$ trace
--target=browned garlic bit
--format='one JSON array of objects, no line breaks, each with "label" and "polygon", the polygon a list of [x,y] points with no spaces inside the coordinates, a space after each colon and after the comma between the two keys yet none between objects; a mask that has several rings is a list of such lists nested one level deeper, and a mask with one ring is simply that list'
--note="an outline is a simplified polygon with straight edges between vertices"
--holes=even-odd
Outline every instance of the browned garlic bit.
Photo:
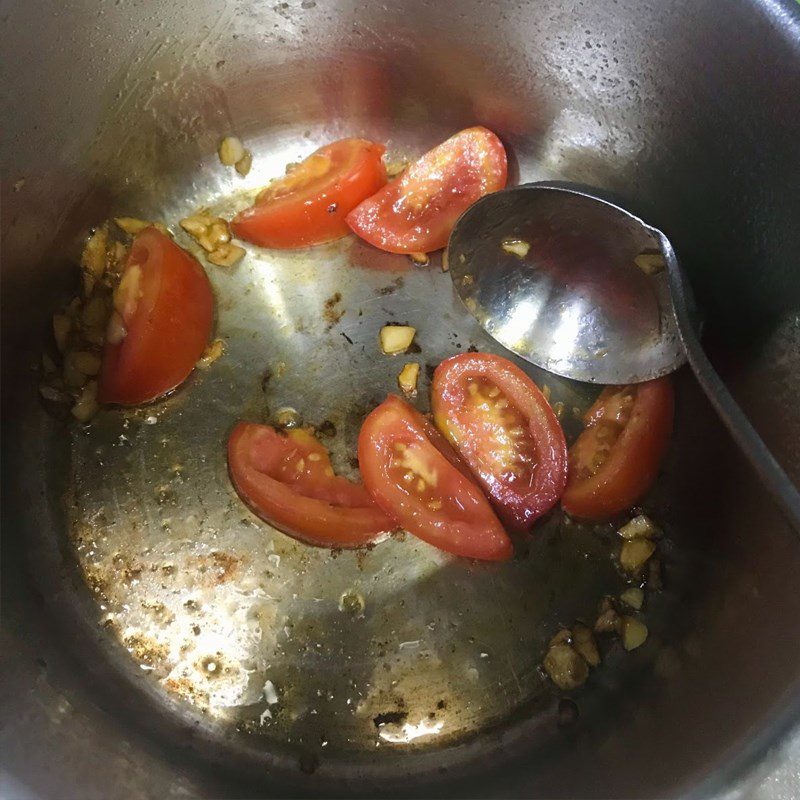
[{"label": "browned garlic bit", "polygon": [[543,662],[544,668],[557,687],[566,691],[576,689],[582,685],[588,677],[590,667],[581,655],[567,643],[557,642],[549,647]]},{"label": "browned garlic bit", "polygon": [[411,397],[416,396],[417,385],[420,369],[420,365],[414,362],[405,364],[398,377],[398,384],[400,388],[406,396]]},{"label": "browned garlic bit", "polygon": [[430,258],[426,253],[422,252],[415,252],[409,254],[409,258],[415,265],[420,266],[428,266],[430,262]]},{"label": "browned garlic bit", "polygon": [[408,165],[408,161],[404,159],[397,159],[393,160],[387,161],[386,166],[386,174],[389,179],[396,178],[404,172]]},{"label": "browned garlic bit", "polygon": [[624,649],[630,651],[639,647],[645,642],[648,636],[648,630],[645,624],[639,620],[629,616],[623,616],[621,619],[621,638]]},{"label": "browned garlic bit", "polygon": [[233,136],[227,136],[221,140],[218,152],[221,163],[226,166],[234,166],[237,172],[244,177],[249,173],[252,165],[252,153],[245,149],[240,139]]},{"label": "browned garlic bit", "polygon": [[216,339],[207,346],[196,365],[200,369],[206,369],[218,359],[220,358],[224,351],[224,342],[220,339]]},{"label": "browned garlic bit", "polygon": [[81,258],[81,264],[83,276],[84,294],[88,297],[92,292],[97,281],[102,278],[106,268],[107,258],[107,246],[108,234],[107,225],[105,224],[96,229],[86,243]]},{"label": "browned garlic bit", "polygon": [[664,270],[666,266],[663,256],[660,251],[651,250],[641,252],[634,260],[637,266],[647,275],[654,275]]},{"label": "browned garlic bit", "polygon": [[398,354],[406,351],[410,346],[417,330],[412,326],[388,325],[382,328],[380,332],[380,345],[383,352],[388,355]]},{"label": "browned garlic bit", "polygon": [[618,631],[620,623],[619,616],[614,607],[609,597],[604,597],[600,604],[598,616],[594,626],[594,631],[599,634],[614,633]]},{"label": "browned garlic bit", "polygon": [[221,140],[218,151],[220,162],[225,166],[233,166],[245,156],[245,149],[241,141],[237,137],[231,136],[226,136]]},{"label": "browned garlic bit", "polygon": [[577,688],[584,683],[588,676],[590,667],[597,667],[601,660],[591,629],[581,623],[576,623],[571,630],[565,628],[559,631],[550,641],[548,651],[544,658],[543,665],[546,671],[555,684],[562,690],[571,690]]},{"label": "browned garlic bit", "polygon": [[524,258],[528,253],[530,249],[530,244],[526,241],[518,239],[508,238],[510,239],[504,239],[501,243],[501,249],[505,251],[506,253],[517,256],[519,258]]},{"label": "browned garlic bit", "polygon": [[618,534],[625,539],[648,538],[646,539],[657,538],[662,534],[660,530],[646,515],[637,515],[631,519],[628,523],[618,530]]},{"label": "browned garlic bit", "polygon": [[231,232],[227,221],[205,212],[200,212],[180,220],[179,225],[208,253],[207,258],[214,265],[229,267],[237,264],[245,254],[245,250],[239,246],[231,243]]},{"label": "browned garlic bit", "polygon": [[244,156],[235,163],[235,170],[240,176],[245,177],[250,171],[252,167],[252,163],[253,159],[251,151],[245,151]]},{"label": "browned garlic bit", "polygon": [[[44,374],[40,389],[43,399],[53,402],[72,403],[72,415],[81,422],[88,422],[98,409],[96,377],[100,374],[102,363],[102,348],[107,341],[111,343],[121,341],[125,334],[122,318],[115,305],[120,303],[120,296],[131,295],[130,287],[121,289],[120,277],[127,261],[129,249],[125,242],[146,228],[152,226],[167,232],[166,226],[129,217],[120,217],[115,220],[116,229],[105,222],[89,236],[80,260],[83,283],[83,296],[74,298],[64,310],[53,315],[52,321],[54,341],[61,360],[60,368],[49,355],[43,356]],[[131,275],[126,272],[126,282],[130,283]]]},{"label": "browned garlic bit", "polygon": [[646,539],[633,539],[624,541],[620,554],[620,563],[623,569],[628,573],[635,576],[639,573],[655,551],[656,547],[654,543]]},{"label": "browned garlic bit", "polygon": [[623,591],[620,597],[621,601],[631,608],[637,611],[641,610],[644,602],[644,593],[642,589],[638,587],[631,587]]}]

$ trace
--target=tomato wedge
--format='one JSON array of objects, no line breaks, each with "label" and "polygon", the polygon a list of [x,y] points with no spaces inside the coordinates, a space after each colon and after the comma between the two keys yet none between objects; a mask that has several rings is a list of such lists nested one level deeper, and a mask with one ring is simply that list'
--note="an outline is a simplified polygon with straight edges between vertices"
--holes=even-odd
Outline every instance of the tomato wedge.
[{"label": "tomato wedge", "polygon": [[401,526],[414,535],[442,550],[456,555],[485,560],[504,560],[511,557],[513,550],[511,542],[478,486],[458,469],[458,460],[444,440],[434,432],[429,436],[432,427],[422,415],[398,397],[391,395],[367,416],[359,435],[358,456],[364,484],[378,505]]},{"label": "tomato wedge", "polygon": [[674,414],[674,393],[671,381],[667,376],[656,380],[630,386],[606,387],[584,417],[586,428],[569,450],[569,478],[562,500],[562,507],[573,516],[593,520],[607,519],[627,509],[643,496],[655,480],[659,466],[669,444]]},{"label": "tomato wedge", "polygon": [[496,135],[484,127],[471,127],[460,132],[433,149],[407,168],[402,175],[356,207],[347,217],[347,223],[358,236],[380,249],[396,253],[429,252],[445,247],[457,218],[480,197],[503,188],[507,178],[507,161],[504,147]]},{"label": "tomato wedge", "polygon": [[563,493],[567,478],[567,447],[562,429],[549,404],[534,382],[520,369],[506,359],[496,355],[477,353],[466,353],[443,361],[434,373],[432,388],[432,405],[436,424],[465,460],[494,504],[498,515],[508,528],[518,531],[528,530],[535,520],[555,505]]},{"label": "tomato wedge", "polygon": [[231,224],[234,234],[239,238],[264,247],[283,249],[297,248],[335,240],[350,233],[344,217],[362,201],[377,191],[386,183],[386,171],[382,159],[385,146],[356,137],[337,141],[318,149],[285,176],[270,183],[258,196],[254,205],[236,215]]},{"label": "tomato wedge", "polygon": [[372,541],[379,535],[396,527],[393,521],[376,506],[363,486],[334,474],[327,449],[306,429],[295,429],[282,434],[270,426],[241,422],[235,426],[228,443],[228,461],[230,477],[239,496],[258,516],[289,535],[314,545],[337,547],[355,547]]},{"label": "tomato wedge", "polygon": [[213,322],[213,296],[207,276],[197,260],[173,242],[170,237],[154,228],[147,228],[134,239],[119,285],[114,294],[114,307],[104,349],[98,396],[101,402],[134,405],[152,400],[174,389],[188,377],[207,344]]}]

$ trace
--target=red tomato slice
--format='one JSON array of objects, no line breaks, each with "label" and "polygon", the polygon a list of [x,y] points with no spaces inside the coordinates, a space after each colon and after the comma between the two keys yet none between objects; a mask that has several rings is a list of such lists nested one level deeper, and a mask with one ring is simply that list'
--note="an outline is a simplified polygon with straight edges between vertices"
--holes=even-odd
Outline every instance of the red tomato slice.
[{"label": "red tomato slice", "polygon": [[508,528],[520,531],[529,529],[533,521],[555,505],[563,493],[567,478],[567,447],[562,429],[547,401],[534,382],[521,370],[505,358],[491,354],[468,353],[453,357],[441,363],[434,373],[432,389],[432,405],[436,424],[463,457],[493,502],[498,514]]},{"label": "red tomato slice", "polygon": [[350,232],[344,217],[362,201],[377,191],[386,183],[386,171],[382,159],[386,147],[366,140],[352,138],[340,140],[318,149],[285,176],[272,182],[261,192],[253,206],[239,213],[230,224],[236,237],[264,247],[287,249],[307,246],[338,239]]},{"label": "red tomato slice", "polygon": [[660,463],[669,443],[674,415],[674,395],[671,379],[665,377],[650,382],[620,387],[606,387],[584,417],[586,428],[569,450],[569,475],[567,487],[562,499],[562,507],[573,516],[593,520],[607,519],[627,509],[643,496],[655,480]]},{"label": "red tomato slice", "polygon": [[289,535],[315,545],[337,547],[355,547],[371,541],[381,534],[396,527],[393,521],[378,508],[362,485],[334,475],[328,452],[309,431],[298,429],[283,434],[268,426],[241,422],[233,430],[228,443],[228,461],[231,480],[239,496],[258,516]]},{"label": "red tomato slice", "polygon": [[463,130],[427,153],[407,168],[402,175],[356,207],[347,217],[347,222],[356,234],[377,248],[395,253],[430,252],[444,247],[458,217],[480,197],[503,188],[507,178],[507,163],[505,149],[496,135],[482,126]]},{"label": "red tomato slice", "polygon": [[480,489],[454,465],[455,456],[446,453],[450,446],[439,436],[429,437],[426,432],[433,428],[422,415],[398,397],[391,395],[367,416],[359,436],[358,456],[364,484],[378,505],[407,531],[442,550],[456,555],[487,560],[504,560],[510,558],[513,551],[512,544]]},{"label": "red tomato slice", "polygon": [[147,228],[134,239],[120,284],[114,294],[114,307],[104,350],[98,397],[101,402],[133,405],[152,400],[174,389],[188,377],[207,344],[213,322],[213,296],[207,276],[197,260],[173,242],[170,237],[154,228]]}]

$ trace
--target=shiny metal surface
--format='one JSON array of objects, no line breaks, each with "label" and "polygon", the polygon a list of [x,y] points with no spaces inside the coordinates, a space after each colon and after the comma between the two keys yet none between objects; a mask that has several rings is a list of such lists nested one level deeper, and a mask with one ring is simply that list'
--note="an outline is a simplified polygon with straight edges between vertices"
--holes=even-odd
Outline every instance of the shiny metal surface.
[{"label": "shiny metal surface", "polygon": [[[346,243],[286,258],[255,252],[233,272],[213,271],[224,357],[170,400],[135,413],[106,412],[85,432],[47,415],[35,398],[50,312],[75,288],[75,259],[89,227],[115,212],[174,221],[192,206],[239,197],[324,141],[346,134],[375,136],[400,155],[419,153],[461,127],[479,122],[497,131],[510,148],[519,180],[565,179],[613,189],[674,240],[710,326],[729,346],[715,356],[772,448],[795,475],[799,431],[796,338],[778,332],[797,328],[797,135],[800,69],[796,6],[787,2],[706,3],[606,2],[568,8],[559,2],[485,4],[306,0],[281,3],[76,3],[8,3],[2,11],[2,110],[3,582],[0,764],[23,786],[42,796],[100,797],[358,795],[603,797],[704,796],[731,786],[797,720],[800,642],[785,633],[800,614],[800,597],[786,590],[800,569],[796,543],[734,450],[688,374],[679,376],[679,423],[673,452],[649,507],[668,526],[667,589],[647,611],[653,639],[637,659],[612,658],[579,698],[579,725],[559,727],[558,704],[533,668],[545,637],[616,581],[604,535],[551,522],[515,561],[498,571],[450,562],[409,540],[387,542],[361,556],[304,549],[255,521],[236,501],[225,478],[222,445],[230,423],[241,415],[266,419],[282,405],[293,404],[311,423],[333,418],[336,464],[346,470],[361,413],[394,385],[397,365],[377,355],[374,334],[384,321],[418,321],[425,365],[469,345],[492,346],[455,297],[448,276]],[[240,135],[258,156],[246,183],[218,166],[214,153],[220,136]],[[547,379],[568,420],[591,394],[566,381]],[[354,589],[365,598],[363,617],[339,611],[341,595]],[[339,290],[342,318],[324,320],[324,303]],[[263,690],[268,679],[279,698],[273,705]]]},{"label": "shiny metal surface", "polygon": [[[453,231],[448,248],[451,275],[458,294],[485,330],[509,349],[543,369],[577,380],[600,384],[637,383],[671,373],[685,361],[685,353],[676,327],[666,270],[649,276],[633,260],[645,251],[658,252],[661,245],[641,219],[592,195],[588,189],[573,189],[543,182],[516,187],[482,198],[463,214]],[[529,249],[525,255],[508,249],[516,242]]]}]

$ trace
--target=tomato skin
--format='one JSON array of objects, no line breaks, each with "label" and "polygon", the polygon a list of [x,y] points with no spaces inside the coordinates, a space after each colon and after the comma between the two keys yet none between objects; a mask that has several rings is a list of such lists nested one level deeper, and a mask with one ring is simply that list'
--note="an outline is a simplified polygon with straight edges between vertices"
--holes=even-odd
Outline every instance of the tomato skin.
[{"label": "tomato skin", "polygon": [[237,214],[230,224],[236,237],[263,247],[289,249],[313,245],[341,238],[350,232],[345,220],[348,213],[362,201],[379,190],[386,182],[386,170],[381,157],[386,150],[383,145],[360,139],[343,139],[320,148],[285,177],[271,183],[253,206]]},{"label": "tomato skin", "polygon": [[270,426],[239,422],[231,433],[228,443],[228,462],[231,481],[239,496],[259,517],[285,533],[313,545],[333,547],[356,547],[367,543],[395,527],[394,522],[377,507],[363,486],[333,474],[327,450],[307,431],[292,431],[282,435]]},{"label": "tomato skin", "polygon": [[453,227],[459,216],[481,196],[503,188],[507,179],[507,160],[505,150],[497,136],[486,128],[478,126],[463,130],[424,155],[375,195],[365,200],[348,215],[347,223],[357,235],[379,249],[397,253],[430,252],[445,247]]},{"label": "tomato skin", "polygon": [[641,499],[655,481],[661,461],[669,445],[674,418],[674,391],[670,377],[663,378],[627,387],[606,387],[584,417],[586,427],[569,451],[570,473],[562,501],[564,510],[576,517],[591,520],[606,520],[624,511]]},{"label": "tomato skin", "polygon": [[502,356],[480,353],[466,353],[444,360],[434,372],[432,388],[432,404],[435,422],[451,444],[458,450],[493,503],[498,514],[508,529],[527,532],[535,520],[553,507],[561,497],[567,480],[567,449],[562,427],[546,399],[534,382],[520,369]]},{"label": "tomato skin", "polygon": [[127,333],[119,343],[105,342],[98,394],[100,402],[127,405],[137,405],[164,395],[178,386],[188,377],[206,347],[213,323],[213,295],[206,273],[196,259],[173,242],[170,237],[154,228],[147,228],[134,238],[122,279],[139,269],[138,296],[133,298],[124,315]]},{"label": "tomato skin", "polygon": [[455,555],[485,560],[506,560],[514,553],[511,542],[478,486],[457,468],[458,458],[445,452],[451,448],[441,437],[429,438],[426,432],[432,427],[421,414],[397,396],[390,396],[366,417],[359,436],[358,458],[364,484],[376,503],[402,527],[417,537],[442,550]]}]

